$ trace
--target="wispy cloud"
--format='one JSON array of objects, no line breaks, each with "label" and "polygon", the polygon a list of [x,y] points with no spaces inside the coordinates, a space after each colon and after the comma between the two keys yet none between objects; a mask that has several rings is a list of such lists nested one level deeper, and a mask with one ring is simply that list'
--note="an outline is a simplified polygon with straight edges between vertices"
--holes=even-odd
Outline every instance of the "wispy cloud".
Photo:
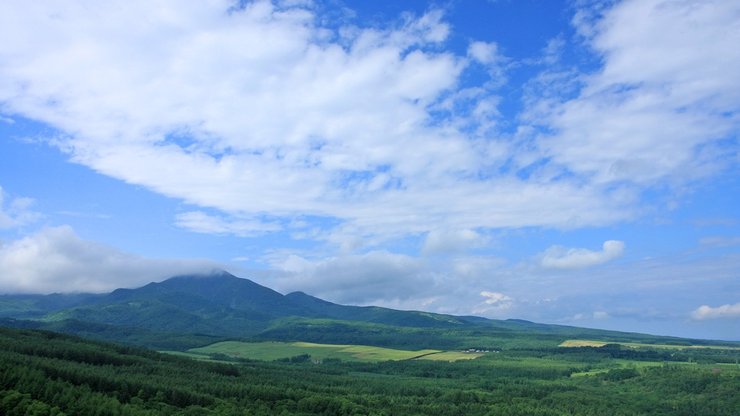
[{"label": "wispy cloud", "polygon": [[41,214],[33,210],[32,207],[34,200],[26,197],[19,197],[9,198],[1,186],[0,189],[0,230],[20,227],[34,222],[41,218]]},{"label": "wispy cloud", "polygon": [[580,248],[567,248],[559,246],[553,246],[549,248],[542,254],[541,265],[546,268],[567,269],[572,269],[583,268],[602,264],[622,256],[625,245],[622,241],[610,240],[603,243],[602,251],[596,251]]},{"label": "wispy cloud", "polygon": [[715,307],[711,307],[707,305],[703,305],[693,311],[691,315],[694,320],[701,320],[725,318],[740,318],[740,303],[736,303],[734,304],[728,304]]},{"label": "wispy cloud", "polygon": [[728,236],[707,236],[709,237],[704,237],[699,240],[699,244],[706,247],[728,247],[740,245],[740,237]]},{"label": "wispy cloud", "polygon": [[473,308],[471,312],[475,314],[484,314],[489,316],[493,316],[504,313],[511,308],[514,301],[512,298],[502,293],[487,291],[481,291],[480,294],[485,300]]},{"label": "wispy cloud", "polygon": [[253,236],[279,230],[281,228],[279,225],[253,219],[249,220],[237,218],[225,218],[221,216],[212,215],[201,211],[191,211],[177,214],[175,224],[181,227],[196,232],[214,234],[233,234],[242,237]]},{"label": "wispy cloud", "polygon": [[[445,43],[451,30],[440,11],[401,18],[384,26],[368,27],[320,18],[312,7],[276,5],[266,1],[250,2],[228,13],[229,3],[163,4],[154,9],[149,2],[127,2],[124,13],[110,2],[93,6],[36,4],[32,7],[3,4],[2,35],[15,41],[0,45],[0,98],[6,111],[48,123],[64,133],[66,140],[56,140],[74,159],[98,171],[191,203],[245,218],[311,216],[335,219],[358,237],[421,234],[440,228],[463,229],[533,226],[575,227],[608,224],[636,217],[640,190],[662,181],[678,182],[709,173],[730,150],[716,144],[737,126],[738,79],[732,72],[718,69],[738,66],[737,31],[722,32],[739,10],[730,2],[707,2],[689,14],[681,3],[660,6],[658,1],[627,1],[604,11],[602,19],[581,18],[577,24],[603,62],[603,69],[587,77],[573,68],[562,78],[546,78],[552,87],[577,79],[565,96],[558,94],[525,101],[524,122],[514,137],[496,130],[498,101],[495,86],[507,81],[505,61],[494,44],[473,40],[464,53],[454,53]],[[189,229],[240,234],[244,228],[238,220],[206,225],[201,221]],[[488,65],[490,76],[479,85],[465,85],[463,75],[474,65]]]},{"label": "wispy cloud", "polygon": [[485,244],[486,238],[473,230],[466,229],[460,230],[433,230],[428,233],[422,247],[422,253],[429,255],[430,254],[453,253],[464,251],[471,248],[479,247]]},{"label": "wispy cloud", "polygon": [[[717,1],[697,2],[674,2],[659,0],[629,0],[615,3],[612,8],[594,14],[592,10],[582,10],[575,20],[576,26],[603,62],[602,67],[588,75],[576,72],[563,79],[550,77],[537,89],[562,90],[563,94],[534,98],[529,114],[533,122],[544,127],[550,133],[539,136],[543,151],[566,172],[587,177],[595,183],[630,183],[641,187],[661,182],[680,183],[710,174],[732,161],[717,155],[727,154],[725,139],[736,132],[740,123],[740,76],[726,69],[740,65],[740,54],[734,46],[740,41],[740,32],[736,24],[740,11],[738,3]],[[574,81],[578,86],[576,98],[569,98],[575,90],[562,87]]]}]

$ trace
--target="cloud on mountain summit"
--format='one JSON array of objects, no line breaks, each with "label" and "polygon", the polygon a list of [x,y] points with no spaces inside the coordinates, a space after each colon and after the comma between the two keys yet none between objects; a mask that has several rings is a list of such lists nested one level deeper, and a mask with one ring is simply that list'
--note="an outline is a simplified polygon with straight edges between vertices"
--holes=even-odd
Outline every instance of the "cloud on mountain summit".
[{"label": "cloud on mountain summit", "polygon": [[209,271],[218,266],[211,261],[151,259],[119,250],[103,244],[82,239],[68,226],[45,228],[35,234],[8,243],[0,244],[0,285],[5,293],[104,292],[121,287],[137,287],[153,281],[159,281],[168,277],[179,274]]}]

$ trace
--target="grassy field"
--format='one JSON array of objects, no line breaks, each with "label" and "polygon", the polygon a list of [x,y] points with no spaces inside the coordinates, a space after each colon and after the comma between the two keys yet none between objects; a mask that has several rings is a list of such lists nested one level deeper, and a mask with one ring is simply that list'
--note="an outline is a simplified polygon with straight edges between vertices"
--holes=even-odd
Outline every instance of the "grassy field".
[{"label": "grassy field", "polygon": [[451,362],[463,360],[470,360],[478,358],[484,355],[484,353],[472,353],[457,351],[443,351],[445,352],[440,352],[423,356],[416,359],[424,360],[441,361],[447,361]]},{"label": "grassy field", "polygon": [[225,341],[198,348],[191,349],[181,354],[196,358],[204,358],[216,354],[223,354],[231,357],[267,361],[286,359],[306,354],[313,360],[337,359],[345,361],[377,362],[391,360],[395,361],[416,359],[446,361],[468,360],[480,357],[483,353],[466,353],[455,351],[446,351],[427,349],[413,351],[358,345],[323,344],[303,342],[249,342]]},{"label": "grassy field", "polygon": [[609,342],[589,340],[567,340],[558,345],[561,347],[601,347],[607,344],[618,344],[626,347],[635,348],[647,348],[670,349],[676,350],[689,349],[711,349],[732,350],[736,350],[740,351],[740,347],[718,346],[696,345],[679,345],[657,344],[653,344],[621,342]]},{"label": "grassy field", "polygon": [[368,346],[350,345],[321,344],[302,342],[264,342],[252,343],[232,341],[227,341],[216,343],[205,347],[190,349],[190,353],[206,355],[215,354],[223,354],[237,358],[244,358],[267,361],[290,358],[304,354],[309,354],[313,360],[337,359],[348,361],[362,361],[371,362],[391,360],[408,360],[419,356],[442,352],[437,350],[426,350],[410,351]]},{"label": "grassy field", "polygon": [[[642,369],[650,367],[661,367],[667,365],[666,363],[662,361],[640,361],[616,359],[615,360],[611,360],[607,366],[600,368],[595,368],[587,371],[575,372],[570,375],[570,377],[577,377],[601,374],[602,373],[606,373],[611,370],[616,369],[632,368],[637,369]],[[682,362],[672,362],[668,365],[677,366],[690,366],[697,367],[698,363]]]}]

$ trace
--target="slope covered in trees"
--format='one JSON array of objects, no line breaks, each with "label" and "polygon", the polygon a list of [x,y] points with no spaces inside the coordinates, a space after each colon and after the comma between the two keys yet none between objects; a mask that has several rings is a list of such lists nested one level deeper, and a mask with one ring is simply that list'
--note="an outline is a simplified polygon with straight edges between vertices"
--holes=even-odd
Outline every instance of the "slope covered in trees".
[{"label": "slope covered in trees", "polygon": [[217,272],[210,275],[180,276],[134,289],[119,289],[107,294],[47,295],[0,296],[0,324],[13,327],[42,329],[74,334],[89,338],[169,350],[184,350],[231,338],[258,340],[299,341],[339,344],[357,344],[406,349],[459,349],[471,347],[490,349],[536,345],[553,347],[568,339],[587,339],[611,342],[686,343],[700,344],[706,341],[644,335],[542,324],[518,320],[492,320],[476,317],[464,317],[413,311],[402,311],[385,308],[339,305],[299,292],[284,295],[249,280],[236,277],[225,272]]},{"label": "slope covered in trees", "polygon": [[314,414],[335,415],[583,415],[592,414],[629,415],[735,415],[740,407],[740,371],[736,364],[716,364],[708,355],[701,364],[677,361],[662,362],[659,356],[630,356],[629,351],[610,345],[601,347],[507,350],[471,361],[459,362],[390,361],[377,363],[353,363],[332,361],[317,365],[305,360],[278,362],[239,361],[234,363],[202,362],[142,349],[88,341],[79,338],[42,331],[0,328],[0,414],[9,415],[306,415]]}]

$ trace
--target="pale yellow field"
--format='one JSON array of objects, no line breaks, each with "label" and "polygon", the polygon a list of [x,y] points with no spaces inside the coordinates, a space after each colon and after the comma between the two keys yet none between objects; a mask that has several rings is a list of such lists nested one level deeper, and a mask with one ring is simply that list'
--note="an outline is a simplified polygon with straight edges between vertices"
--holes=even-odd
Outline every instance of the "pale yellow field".
[{"label": "pale yellow field", "polygon": [[192,356],[208,357],[215,353],[224,354],[231,357],[261,360],[276,360],[289,358],[304,354],[309,354],[313,360],[338,359],[349,361],[367,361],[371,362],[391,360],[401,360],[420,359],[444,361],[471,360],[480,357],[484,353],[466,353],[455,351],[445,351],[429,349],[411,351],[360,345],[323,344],[304,342],[260,342],[254,343],[230,341],[216,343],[205,347],[191,349],[186,354]]},{"label": "pale yellow field", "polygon": [[626,347],[635,348],[648,348],[671,349],[698,349],[700,348],[713,349],[740,350],[740,347],[718,346],[694,345],[678,345],[656,344],[629,343],[619,342],[609,342],[589,340],[567,340],[558,345],[561,347],[600,347],[609,344],[618,344]]},{"label": "pale yellow field", "polygon": [[599,347],[603,346],[607,344],[606,342],[597,341],[583,340],[567,340],[558,345],[561,347]]},{"label": "pale yellow field", "polygon": [[293,357],[302,354],[308,354],[314,359],[322,360],[333,358],[351,361],[376,361],[412,359],[421,355],[437,353],[442,351],[429,349],[413,351],[358,345],[322,344],[303,342],[293,342],[289,343],[277,342],[266,342],[252,343],[232,341],[226,341],[199,348],[194,348],[187,352],[206,355],[214,353],[220,353],[235,357],[263,360],[273,360]]},{"label": "pale yellow field", "polygon": [[450,362],[462,360],[470,360],[478,358],[484,355],[484,353],[470,353],[454,351],[445,351],[416,358],[420,360],[444,361],[448,361]]}]

